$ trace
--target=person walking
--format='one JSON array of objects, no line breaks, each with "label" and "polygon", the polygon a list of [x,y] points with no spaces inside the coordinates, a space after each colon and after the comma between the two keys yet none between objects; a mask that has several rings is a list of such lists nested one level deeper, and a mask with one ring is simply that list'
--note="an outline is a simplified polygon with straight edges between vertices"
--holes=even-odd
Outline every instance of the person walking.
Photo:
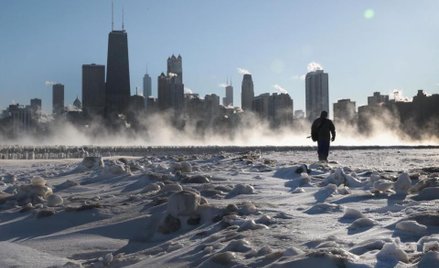
[{"label": "person walking", "polygon": [[313,141],[317,141],[318,145],[318,151],[317,149],[319,161],[328,162],[328,157],[330,145],[330,141],[334,141],[336,136],[335,127],[333,123],[328,117],[328,111],[322,111],[320,117],[316,119],[313,123],[311,127],[311,137]]}]

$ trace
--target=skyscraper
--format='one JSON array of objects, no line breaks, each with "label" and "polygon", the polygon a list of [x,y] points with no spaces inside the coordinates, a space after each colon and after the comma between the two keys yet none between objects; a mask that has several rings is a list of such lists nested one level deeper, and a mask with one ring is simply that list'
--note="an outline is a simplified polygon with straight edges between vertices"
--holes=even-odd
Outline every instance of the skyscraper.
[{"label": "skyscraper", "polygon": [[341,122],[349,123],[353,123],[355,119],[356,115],[356,104],[355,102],[350,100],[351,99],[340,99],[342,100],[338,100],[338,102],[333,104],[333,110],[334,120],[336,123]]},{"label": "skyscraper", "polygon": [[53,90],[53,98],[52,100],[53,114],[58,115],[62,114],[64,110],[64,85],[59,83],[55,84],[54,84],[52,88]]},{"label": "skyscraper", "polygon": [[88,64],[82,65],[82,103],[83,111],[88,115],[99,115],[103,116],[105,111],[105,65]]},{"label": "skyscraper", "polygon": [[152,96],[152,91],[151,78],[148,73],[145,73],[144,77],[143,78],[143,95],[145,98],[146,99],[151,96]]},{"label": "skyscraper", "polygon": [[105,104],[106,116],[117,113],[124,113],[127,109],[129,105],[130,93],[129,61],[128,58],[128,44],[126,31],[124,29],[120,30],[113,30],[109,33],[108,46],[107,66]]},{"label": "skyscraper", "polygon": [[251,111],[252,109],[252,104],[254,96],[254,88],[251,74],[244,74],[242,83],[241,100],[241,108],[245,111]]},{"label": "skyscraper", "polygon": [[328,74],[321,70],[316,70],[306,74],[305,82],[306,86],[306,116],[309,120],[313,120],[320,116],[321,111],[325,111],[329,112],[329,103],[328,80]]},{"label": "skyscraper", "polygon": [[176,74],[176,83],[183,84],[183,80],[182,63],[182,58],[179,54],[178,57],[175,57],[175,55],[173,55],[167,59],[167,74],[171,76],[175,76]]},{"label": "skyscraper", "polygon": [[148,99],[151,95],[152,97],[152,89],[151,78],[147,72],[146,72],[143,78],[143,89],[144,103],[145,101],[144,105],[147,109],[148,103]]},{"label": "skyscraper", "polygon": [[230,84],[228,84],[225,88],[225,93],[226,93],[224,98],[223,99],[223,105],[226,106],[233,106],[233,86]]}]

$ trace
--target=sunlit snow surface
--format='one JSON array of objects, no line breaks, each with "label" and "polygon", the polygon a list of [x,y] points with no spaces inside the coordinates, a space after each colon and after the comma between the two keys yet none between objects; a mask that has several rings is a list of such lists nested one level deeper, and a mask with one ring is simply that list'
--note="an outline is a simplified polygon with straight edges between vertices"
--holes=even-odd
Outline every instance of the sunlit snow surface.
[{"label": "sunlit snow surface", "polygon": [[105,158],[33,160],[0,160],[0,267],[320,267],[439,267],[439,148],[362,148],[339,148],[330,152],[330,163],[315,163],[317,157],[313,148],[238,148],[206,147],[202,148],[174,148],[149,150],[143,157],[113,156]]}]

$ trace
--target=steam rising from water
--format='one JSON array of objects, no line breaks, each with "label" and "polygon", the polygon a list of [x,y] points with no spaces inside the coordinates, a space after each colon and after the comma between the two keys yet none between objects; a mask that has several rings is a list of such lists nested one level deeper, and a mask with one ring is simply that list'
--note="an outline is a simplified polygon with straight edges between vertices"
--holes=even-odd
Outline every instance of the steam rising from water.
[{"label": "steam rising from water", "polygon": [[[190,122],[186,124],[183,130],[177,129],[171,125],[170,116],[166,115],[152,115],[140,122],[146,129],[138,132],[128,130],[118,131],[108,131],[97,119],[92,125],[85,129],[80,129],[68,123],[59,123],[53,126],[52,136],[36,138],[29,135],[10,140],[1,137],[3,145],[55,145],[78,146],[88,145],[107,146],[229,146],[315,146],[311,139],[307,138],[310,134],[310,123],[305,120],[301,121],[297,120],[292,126],[271,130],[267,122],[262,122],[253,115],[246,115],[241,125],[231,130],[223,131],[209,127],[204,131],[197,130],[196,124]],[[350,146],[371,146],[375,145],[382,146],[407,145],[439,145],[438,137],[426,133],[420,140],[413,140],[401,133],[391,117],[382,116],[378,119],[371,121],[371,131],[368,135],[358,131],[356,127],[346,124],[336,123],[337,137],[333,145]]]},{"label": "steam rising from water", "polygon": [[242,75],[247,74],[251,74],[250,71],[243,68],[237,68],[238,73]]}]

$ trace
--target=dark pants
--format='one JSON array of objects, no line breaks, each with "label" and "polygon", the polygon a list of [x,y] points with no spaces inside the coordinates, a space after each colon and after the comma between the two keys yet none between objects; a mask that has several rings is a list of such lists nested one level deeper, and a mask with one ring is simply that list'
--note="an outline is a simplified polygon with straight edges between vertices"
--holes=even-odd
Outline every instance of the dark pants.
[{"label": "dark pants", "polygon": [[320,161],[327,161],[328,156],[329,152],[330,142],[329,140],[318,140],[318,156]]}]

